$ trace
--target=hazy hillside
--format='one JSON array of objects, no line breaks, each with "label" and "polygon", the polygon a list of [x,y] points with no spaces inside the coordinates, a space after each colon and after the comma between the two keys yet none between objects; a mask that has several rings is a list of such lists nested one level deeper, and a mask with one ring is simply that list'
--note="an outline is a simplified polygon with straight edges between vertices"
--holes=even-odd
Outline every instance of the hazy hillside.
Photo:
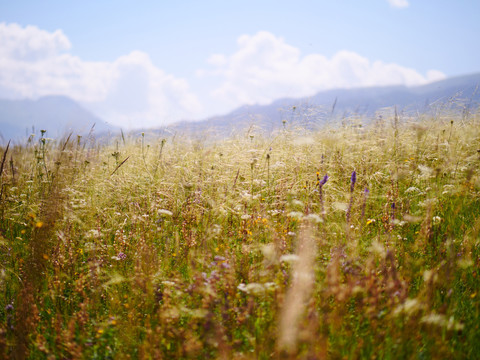
[{"label": "hazy hillside", "polygon": [[[227,114],[213,117],[200,121],[182,121],[166,127],[169,132],[182,132],[197,133],[209,130],[221,136],[229,135],[233,130],[245,128],[254,124],[268,132],[286,125],[300,125],[309,127],[337,121],[346,116],[357,115],[368,119],[374,117],[375,113],[383,109],[397,107],[399,112],[427,112],[454,106],[458,106],[468,109],[475,109],[480,102],[480,92],[478,88],[480,81],[480,74],[474,74],[444,80],[418,87],[395,86],[329,90],[320,92],[311,97],[279,99],[268,105],[245,105]],[[95,123],[95,134],[103,133],[116,129],[68,97],[62,96],[48,96],[35,100],[0,100],[0,135],[5,139],[27,137],[33,130],[48,129],[47,136],[59,136],[71,131],[78,133],[88,133]]]},{"label": "hazy hillside", "polygon": [[37,132],[41,129],[47,130],[47,135],[57,137],[71,131],[78,133],[88,133],[95,123],[95,132],[104,132],[114,128],[81,106],[73,100],[64,96],[48,96],[35,100],[0,100],[0,134],[5,139],[16,139],[29,136],[33,132]]},{"label": "hazy hillside", "polygon": [[480,74],[473,74],[444,80],[421,86],[412,87],[400,86],[375,87],[351,89],[338,89],[322,91],[313,96],[295,99],[291,98],[280,99],[268,105],[253,105],[243,106],[226,115],[213,117],[201,122],[182,122],[170,127],[177,131],[184,130],[196,132],[208,129],[212,129],[221,134],[228,134],[234,128],[244,128],[252,124],[257,125],[268,131],[283,126],[284,121],[289,124],[295,124],[311,126],[315,124],[322,124],[329,121],[336,121],[345,116],[358,115],[370,118],[381,109],[397,107],[399,112],[427,112],[440,108],[460,106],[472,109],[478,107],[480,100],[480,92],[478,88],[480,84]]}]

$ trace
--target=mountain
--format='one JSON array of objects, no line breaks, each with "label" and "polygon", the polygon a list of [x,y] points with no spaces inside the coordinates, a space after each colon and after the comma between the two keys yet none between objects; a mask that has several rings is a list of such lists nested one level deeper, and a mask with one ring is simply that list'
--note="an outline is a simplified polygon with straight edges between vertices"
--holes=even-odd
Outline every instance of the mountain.
[{"label": "mountain", "polygon": [[107,132],[116,128],[108,124],[87,110],[70,98],[65,96],[47,96],[34,100],[0,100],[0,133],[2,140],[26,138],[35,131],[38,135],[39,130],[47,130],[46,136],[51,137],[57,137],[62,136],[72,131],[78,134],[88,134],[93,125],[95,133]]},{"label": "mountain", "polygon": [[222,136],[230,134],[233,129],[241,130],[253,125],[258,126],[267,132],[280,128],[285,124],[292,125],[300,125],[310,127],[323,124],[330,121],[338,121],[344,117],[355,115],[367,119],[373,119],[378,112],[393,112],[395,108],[401,113],[426,113],[441,108],[459,108],[464,111],[477,109],[480,103],[480,73],[450,78],[432,83],[415,87],[397,86],[371,87],[348,89],[338,89],[322,91],[310,97],[296,98],[286,98],[277,100],[268,105],[249,105],[243,106],[225,115],[212,117],[201,122],[181,122],[169,127],[169,131],[196,133],[209,130]]},{"label": "mountain", "polygon": [[[255,124],[266,132],[270,132],[283,126],[294,126],[299,125],[310,128],[330,122],[335,122],[352,115],[367,120],[387,111],[391,113],[395,107],[399,113],[423,113],[434,112],[438,109],[455,108],[465,111],[478,109],[480,101],[480,73],[450,78],[425,85],[412,87],[399,86],[372,87],[349,89],[338,89],[323,91],[309,97],[279,99],[268,105],[245,105],[227,114],[193,122],[184,121],[156,130],[148,130],[153,133],[165,132],[172,133],[203,134],[207,131],[212,135],[227,136],[238,130],[243,130]],[[110,125],[99,118],[68,97],[62,96],[46,96],[36,100],[0,100],[0,140],[27,138],[33,131],[38,132],[42,129],[47,129],[47,136],[57,138],[72,131],[78,134],[88,134],[94,124],[95,135],[104,134],[118,130],[115,126]]]}]

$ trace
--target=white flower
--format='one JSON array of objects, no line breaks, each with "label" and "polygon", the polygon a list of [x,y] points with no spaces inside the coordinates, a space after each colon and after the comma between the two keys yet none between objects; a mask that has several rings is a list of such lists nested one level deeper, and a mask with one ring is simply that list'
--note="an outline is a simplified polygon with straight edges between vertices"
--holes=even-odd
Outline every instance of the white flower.
[{"label": "white flower", "polygon": [[164,215],[171,216],[174,214],[170,211],[165,209],[160,209],[156,212],[160,215]]},{"label": "white flower", "polygon": [[435,313],[431,313],[431,314],[423,316],[420,321],[420,322],[441,327],[445,327],[447,330],[451,330],[460,331],[464,328],[464,325],[456,321],[455,320],[453,316],[452,316],[447,320],[445,315]]},{"label": "white flower", "polygon": [[292,205],[302,207],[304,206],[303,202],[300,201],[296,199],[295,198],[292,202]]},{"label": "white flower", "polygon": [[311,222],[319,223],[323,222],[323,221],[319,215],[315,214],[310,214],[306,216],[305,219],[308,220],[313,221]]},{"label": "white flower", "polygon": [[406,192],[404,193],[412,193],[416,192],[419,193],[420,191],[421,190],[416,187],[410,187],[404,191]]},{"label": "white flower", "polygon": [[402,314],[402,313],[406,315],[410,315],[424,308],[425,306],[416,299],[412,299],[408,298],[410,299],[406,299],[404,303],[397,306],[392,314],[397,315]]},{"label": "white flower", "polygon": [[302,212],[294,211],[288,214],[289,217],[295,218],[299,220],[301,220],[303,218],[303,214]]},{"label": "white flower", "polygon": [[432,175],[433,171],[433,169],[429,167],[423,165],[419,165],[418,168],[421,172],[421,177],[426,178],[430,177]]}]

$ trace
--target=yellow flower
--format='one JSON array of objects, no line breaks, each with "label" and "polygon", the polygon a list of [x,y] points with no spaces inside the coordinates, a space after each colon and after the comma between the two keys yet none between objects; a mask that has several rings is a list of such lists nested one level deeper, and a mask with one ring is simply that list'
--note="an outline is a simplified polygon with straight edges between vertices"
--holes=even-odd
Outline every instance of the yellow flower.
[{"label": "yellow flower", "polygon": [[44,224],[42,221],[38,221],[35,223],[35,227],[37,228],[41,228]]}]

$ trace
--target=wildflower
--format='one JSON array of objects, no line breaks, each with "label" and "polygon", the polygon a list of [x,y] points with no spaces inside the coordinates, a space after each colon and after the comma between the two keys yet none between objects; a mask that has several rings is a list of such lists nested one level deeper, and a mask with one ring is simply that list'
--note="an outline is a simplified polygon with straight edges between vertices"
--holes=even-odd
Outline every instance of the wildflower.
[{"label": "wildflower", "polygon": [[238,290],[245,292],[248,294],[259,295],[264,293],[265,291],[265,287],[263,284],[257,283],[251,283],[247,285],[243,284],[245,283],[240,283],[237,287]]},{"label": "wildflower", "polygon": [[300,201],[296,199],[295,198],[292,202],[292,205],[295,206],[302,207],[304,206],[303,202]]},{"label": "wildflower", "polygon": [[316,223],[320,223],[323,222],[323,219],[319,216],[316,214],[310,214],[304,217],[305,220],[309,220]]},{"label": "wildflower", "polygon": [[111,258],[118,261],[124,260],[128,257],[127,256],[125,253],[121,252],[116,256],[112,256]]},{"label": "wildflower", "polygon": [[274,290],[276,288],[276,284],[273,282],[267,282],[263,284],[264,288],[268,291],[269,290]]},{"label": "wildflower", "polygon": [[319,184],[318,182],[320,188],[324,186],[327,181],[328,181],[329,177],[327,174],[320,180],[319,178],[319,174],[317,171],[317,179],[319,180]]},{"label": "wildflower", "polygon": [[411,315],[423,309],[425,307],[424,306],[421,302],[416,299],[412,299],[408,298],[410,299],[406,299],[404,303],[399,305],[395,309],[393,313],[394,315],[398,315],[402,314],[407,315]]},{"label": "wildflower", "polygon": [[302,212],[294,211],[288,214],[289,217],[294,218],[300,220],[303,218],[303,214]]},{"label": "wildflower", "polygon": [[240,283],[237,287],[238,290],[245,292],[247,291],[246,286],[244,283]]},{"label": "wildflower", "polygon": [[431,313],[431,314],[423,316],[420,320],[421,323],[423,323],[440,327],[446,328],[447,330],[462,331],[464,327],[462,323],[455,321],[453,316],[447,319],[445,315],[435,313]]},{"label": "wildflower", "polygon": [[406,193],[419,193],[422,191],[416,187],[410,187],[406,189],[405,192]]},{"label": "wildflower", "polygon": [[35,223],[35,227],[38,228],[39,228],[43,227],[44,223],[42,221],[38,221]]},{"label": "wildflower", "polygon": [[174,214],[170,211],[165,209],[160,209],[156,212],[160,215],[172,216]]},{"label": "wildflower", "polygon": [[354,191],[354,187],[356,182],[356,171],[353,171],[351,177],[351,184],[350,191],[352,192]]}]

